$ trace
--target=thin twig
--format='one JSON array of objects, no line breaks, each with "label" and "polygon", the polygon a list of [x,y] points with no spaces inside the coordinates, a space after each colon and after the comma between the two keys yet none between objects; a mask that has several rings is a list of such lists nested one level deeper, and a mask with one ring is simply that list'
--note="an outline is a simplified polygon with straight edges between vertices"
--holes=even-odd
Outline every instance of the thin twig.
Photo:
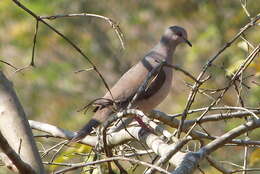
[{"label": "thin twig", "polygon": [[17,68],[13,65],[12,64],[7,62],[3,60],[0,60],[0,62],[1,62],[8,65],[9,66],[15,69],[15,70],[19,69]]},{"label": "thin twig", "polygon": [[204,66],[201,72],[198,76],[197,78],[197,82],[195,82],[190,93],[184,110],[182,115],[181,122],[178,129],[178,133],[177,136],[180,137],[180,135],[183,123],[187,116],[187,113],[194,101],[199,88],[201,85],[201,83],[199,83],[202,79],[207,70],[218,57],[240,37],[243,33],[256,24],[256,23],[260,18],[260,14],[254,18],[246,25],[228,42],[211,58],[210,58]]},{"label": "thin twig", "polygon": [[46,150],[44,150],[44,152],[41,156],[41,158],[43,158],[51,152],[51,151],[60,146],[67,142],[69,140],[65,140],[65,141],[60,142],[57,144],[53,146]]},{"label": "thin twig", "polygon": [[174,69],[183,73],[194,81],[198,83],[197,79],[187,71],[183,69],[176,65],[172,65],[167,63],[165,66],[168,67],[174,68]]},{"label": "thin twig", "polygon": [[111,157],[113,158],[109,158],[95,161],[84,163],[75,164],[71,164],[70,163],[71,167],[55,172],[55,174],[59,174],[67,172],[72,170],[76,170],[76,169],[91,165],[100,164],[106,162],[118,160],[124,161],[128,161],[139,164],[153,168],[162,173],[169,174],[171,173],[167,171],[166,170],[159,167],[153,165],[146,162],[134,159],[123,157]]},{"label": "thin twig", "polygon": [[212,166],[219,171],[224,174],[231,174],[231,171],[227,170],[229,169],[224,168],[222,164],[221,164],[212,157],[211,156],[207,156],[206,158],[210,165]]},{"label": "thin twig", "polygon": [[244,169],[233,170],[231,173],[231,174],[234,173],[242,172],[245,171],[252,172],[256,171],[254,172],[259,171],[260,171],[260,168],[254,168],[256,169],[252,168],[254,169],[248,169],[244,170]]},{"label": "thin twig", "polygon": [[64,142],[63,140],[60,146],[56,152],[55,152],[50,161],[53,162],[64,146],[68,144],[67,143],[70,141],[66,140]]},{"label": "thin twig", "polygon": [[102,19],[109,23],[114,30],[116,34],[119,39],[120,42],[123,49],[125,49],[125,45],[124,38],[123,34],[118,24],[116,24],[116,22],[110,18],[100,15],[88,13],[82,13],[78,14],[70,14],[60,15],[44,16],[39,17],[42,19],[47,19],[52,20],[60,18],[71,17],[93,17],[97,18]]},{"label": "thin twig", "polygon": [[97,68],[95,64],[91,61],[89,57],[85,54],[83,52],[74,42],[69,39],[63,34],[56,29],[51,25],[49,24],[38,16],[36,14],[26,7],[21,3],[17,0],[12,0],[17,6],[21,8],[28,13],[38,21],[42,22],[44,24],[53,31],[61,37],[66,41],[76,50],[81,54],[83,58],[89,62],[95,71],[101,79],[104,84],[106,88],[109,92],[111,96],[112,100],[113,98],[113,96],[109,87],[109,86],[100,72]]},{"label": "thin twig", "polygon": [[[211,103],[208,107],[208,109],[204,111],[198,119],[198,121],[200,120],[207,114],[211,107],[212,107],[219,103],[219,102],[223,97],[225,94],[233,84],[235,81],[241,74],[249,65],[254,59],[259,52],[260,50],[260,43],[247,57],[243,63],[241,64],[239,68],[229,82],[226,89],[222,91],[222,92],[215,101]],[[186,135],[187,136],[192,129],[197,125],[197,121],[190,129]],[[183,124],[184,119],[183,121],[179,124]]]},{"label": "thin twig", "polygon": [[251,18],[251,16],[247,9],[247,0],[240,0],[241,5],[244,11],[248,17],[249,18]]},{"label": "thin twig", "polygon": [[38,32],[39,20],[36,19],[35,34],[34,33],[33,44],[32,53],[31,60],[30,64],[25,66],[25,67],[20,68],[15,71],[16,73],[28,68],[32,66],[33,68],[35,65],[35,60],[34,62],[35,54],[35,49],[36,45],[37,37]]},{"label": "thin twig", "polygon": [[33,42],[32,56],[30,65],[33,66],[35,66],[35,62],[34,59],[35,55],[34,52],[35,54],[35,49],[37,37],[38,31],[39,22],[40,21],[36,20],[35,32]]}]

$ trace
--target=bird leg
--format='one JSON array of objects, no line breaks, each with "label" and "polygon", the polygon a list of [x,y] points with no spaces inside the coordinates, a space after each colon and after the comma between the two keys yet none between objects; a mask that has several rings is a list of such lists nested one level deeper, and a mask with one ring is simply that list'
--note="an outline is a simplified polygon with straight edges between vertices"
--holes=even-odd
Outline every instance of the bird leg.
[{"label": "bird leg", "polygon": [[137,116],[132,117],[135,119],[133,120],[136,120],[141,127],[147,131],[153,133],[155,133],[154,130],[147,126],[140,117],[136,115]]}]

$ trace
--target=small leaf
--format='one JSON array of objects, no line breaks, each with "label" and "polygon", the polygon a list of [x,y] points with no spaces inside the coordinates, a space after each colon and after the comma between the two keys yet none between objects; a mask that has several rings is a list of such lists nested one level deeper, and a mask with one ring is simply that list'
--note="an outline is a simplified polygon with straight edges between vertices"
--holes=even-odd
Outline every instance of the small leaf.
[{"label": "small leaf", "polygon": [[[78,155],[75,155],[75,153],[89,153],[91,151],[92,147],[90,146],[76,143],[74,147],[70,147],[68,148],[64,151],[58,156],[56,158],[53,162],[56,163],[63,163],[67,161],[72,159]],[[54,170],[59,166],[55,165],[50,165],[50,169],[53,170]]]},{"label": "small leaf", "polygon": [[239,42],[238,42],[237,46],[243,50],[247,52],[248,52],[249,48],[247,43],[245,41],[241,41]]},{"label": "small leaf", "polygon": [[227,68],[227,73],[225,73],[229,76],[230,76],[235,73],[243,62],[245,60],[242,59],[240,60],[239,60],[235,62]]}]

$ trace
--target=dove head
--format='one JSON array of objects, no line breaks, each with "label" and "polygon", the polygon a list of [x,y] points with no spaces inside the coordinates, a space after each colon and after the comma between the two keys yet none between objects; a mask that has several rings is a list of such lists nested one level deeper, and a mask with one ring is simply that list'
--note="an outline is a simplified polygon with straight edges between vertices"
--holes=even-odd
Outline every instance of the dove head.
[{"label": "dove head", "polygon": [[187,33],[185,29],[181,27],[177,26],[172,26],[168,28],[167,28],[164,34],[161,39],[161,42],[168,45],[173,45],[175,46],[179,44],[184,42],[185,43],[189,45],[191,48],[192,44],[188,41],[187,37]]}]

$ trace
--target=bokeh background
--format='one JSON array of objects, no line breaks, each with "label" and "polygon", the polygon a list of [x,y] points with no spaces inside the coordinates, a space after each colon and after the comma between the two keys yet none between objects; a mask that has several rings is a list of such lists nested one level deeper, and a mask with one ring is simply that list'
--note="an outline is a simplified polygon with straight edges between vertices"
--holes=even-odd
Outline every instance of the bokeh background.
[{"label": "bokeh background", "polygon": [[[174,64],[178,65],[197,76],[208,59],[213,55],[245,25],[249,20],[242,8],[239,0],[173,0],[155,1],[135,0],[129,1],[109,0],[80,0],[76,1],[64,0],[47,1],[43,0],[21,0],[23,4],[40,16],[47,16],[59,14],[82,13],[92,13],[102,15],[110,18],[117,22],[121,29],[125,39],[125,49],[123,49],[114,31],[105,20],[89,17],[64,18],[47,21],[79,46],[97,66],[110,86],[130,67],[140,59],[151,48],[158,42],[166,27],[173,25],[183,26],[188,31],[189,39],[193,45],[192,49],[183,44],[178,48],[174,57]],[[70,130],[77,130],[92,116],[91,111],[86,114],[76,111],[92,100],[102,96],[106,90],[101,80],[94,71],[75,73],[76,70],[90,68],[88,62],[66,42],[40,22],[35,55],[36,67],[23,70],[17,73],[10,67],[1,63],[0,67],[12,82],[29,119],[45,122]],[[35,25],[35,20],[9,0],[1,0],[0,5],[0,59],[6,61],[19,68],[26,66],[30,63]],[[246,56],[249,53],[240,39],[225,51],[208,72],[212,78],[205,88],[221,88],[227,81],[227,77]],[[184,82],[193,82],[181,73],[175,72],[174,84],[168,97],[157,109],[167,113],[177,113],[183,111],[190,89]],[[259,107],[260,97],[260,87],[251,81],[259,81],[260,63],[259,58],[248,69],[248,75],[256,75],[246,82],[250,89],[243,89],[243,96],[246,100],[246,106]],[[215,152],[220,161],[229,159],[242,165],[243,147],[237,147],[234,152],[227,148]],[[217,135],[221,134],[244,121],[243,118],[239,121],[230,121],[218,123],[209,123],[207,129]],[[245,37],[253,44],[259,43],[260,39],[259,27],[247,31]],[[248,0],[247,9],[253,18],[260,10],[260,3],[256,0]],[[199,94],[192,108],[206,107],[209,103],[210,99]],[[225,95],[224,105],[238,106],[237,98],[232,91]],[[205,164],[202,168],[207,173],[219,173]],[[252,167],[260,167],[258,160],[251,163]],[[257,140],[260,136],[255,133],[251,137]],[[4,167],[0,169],[0,173],[6,173]],[[249,152],[254,152],[258,149],[254,149]],[[193,114],[190,118],[197,116]]]}]

